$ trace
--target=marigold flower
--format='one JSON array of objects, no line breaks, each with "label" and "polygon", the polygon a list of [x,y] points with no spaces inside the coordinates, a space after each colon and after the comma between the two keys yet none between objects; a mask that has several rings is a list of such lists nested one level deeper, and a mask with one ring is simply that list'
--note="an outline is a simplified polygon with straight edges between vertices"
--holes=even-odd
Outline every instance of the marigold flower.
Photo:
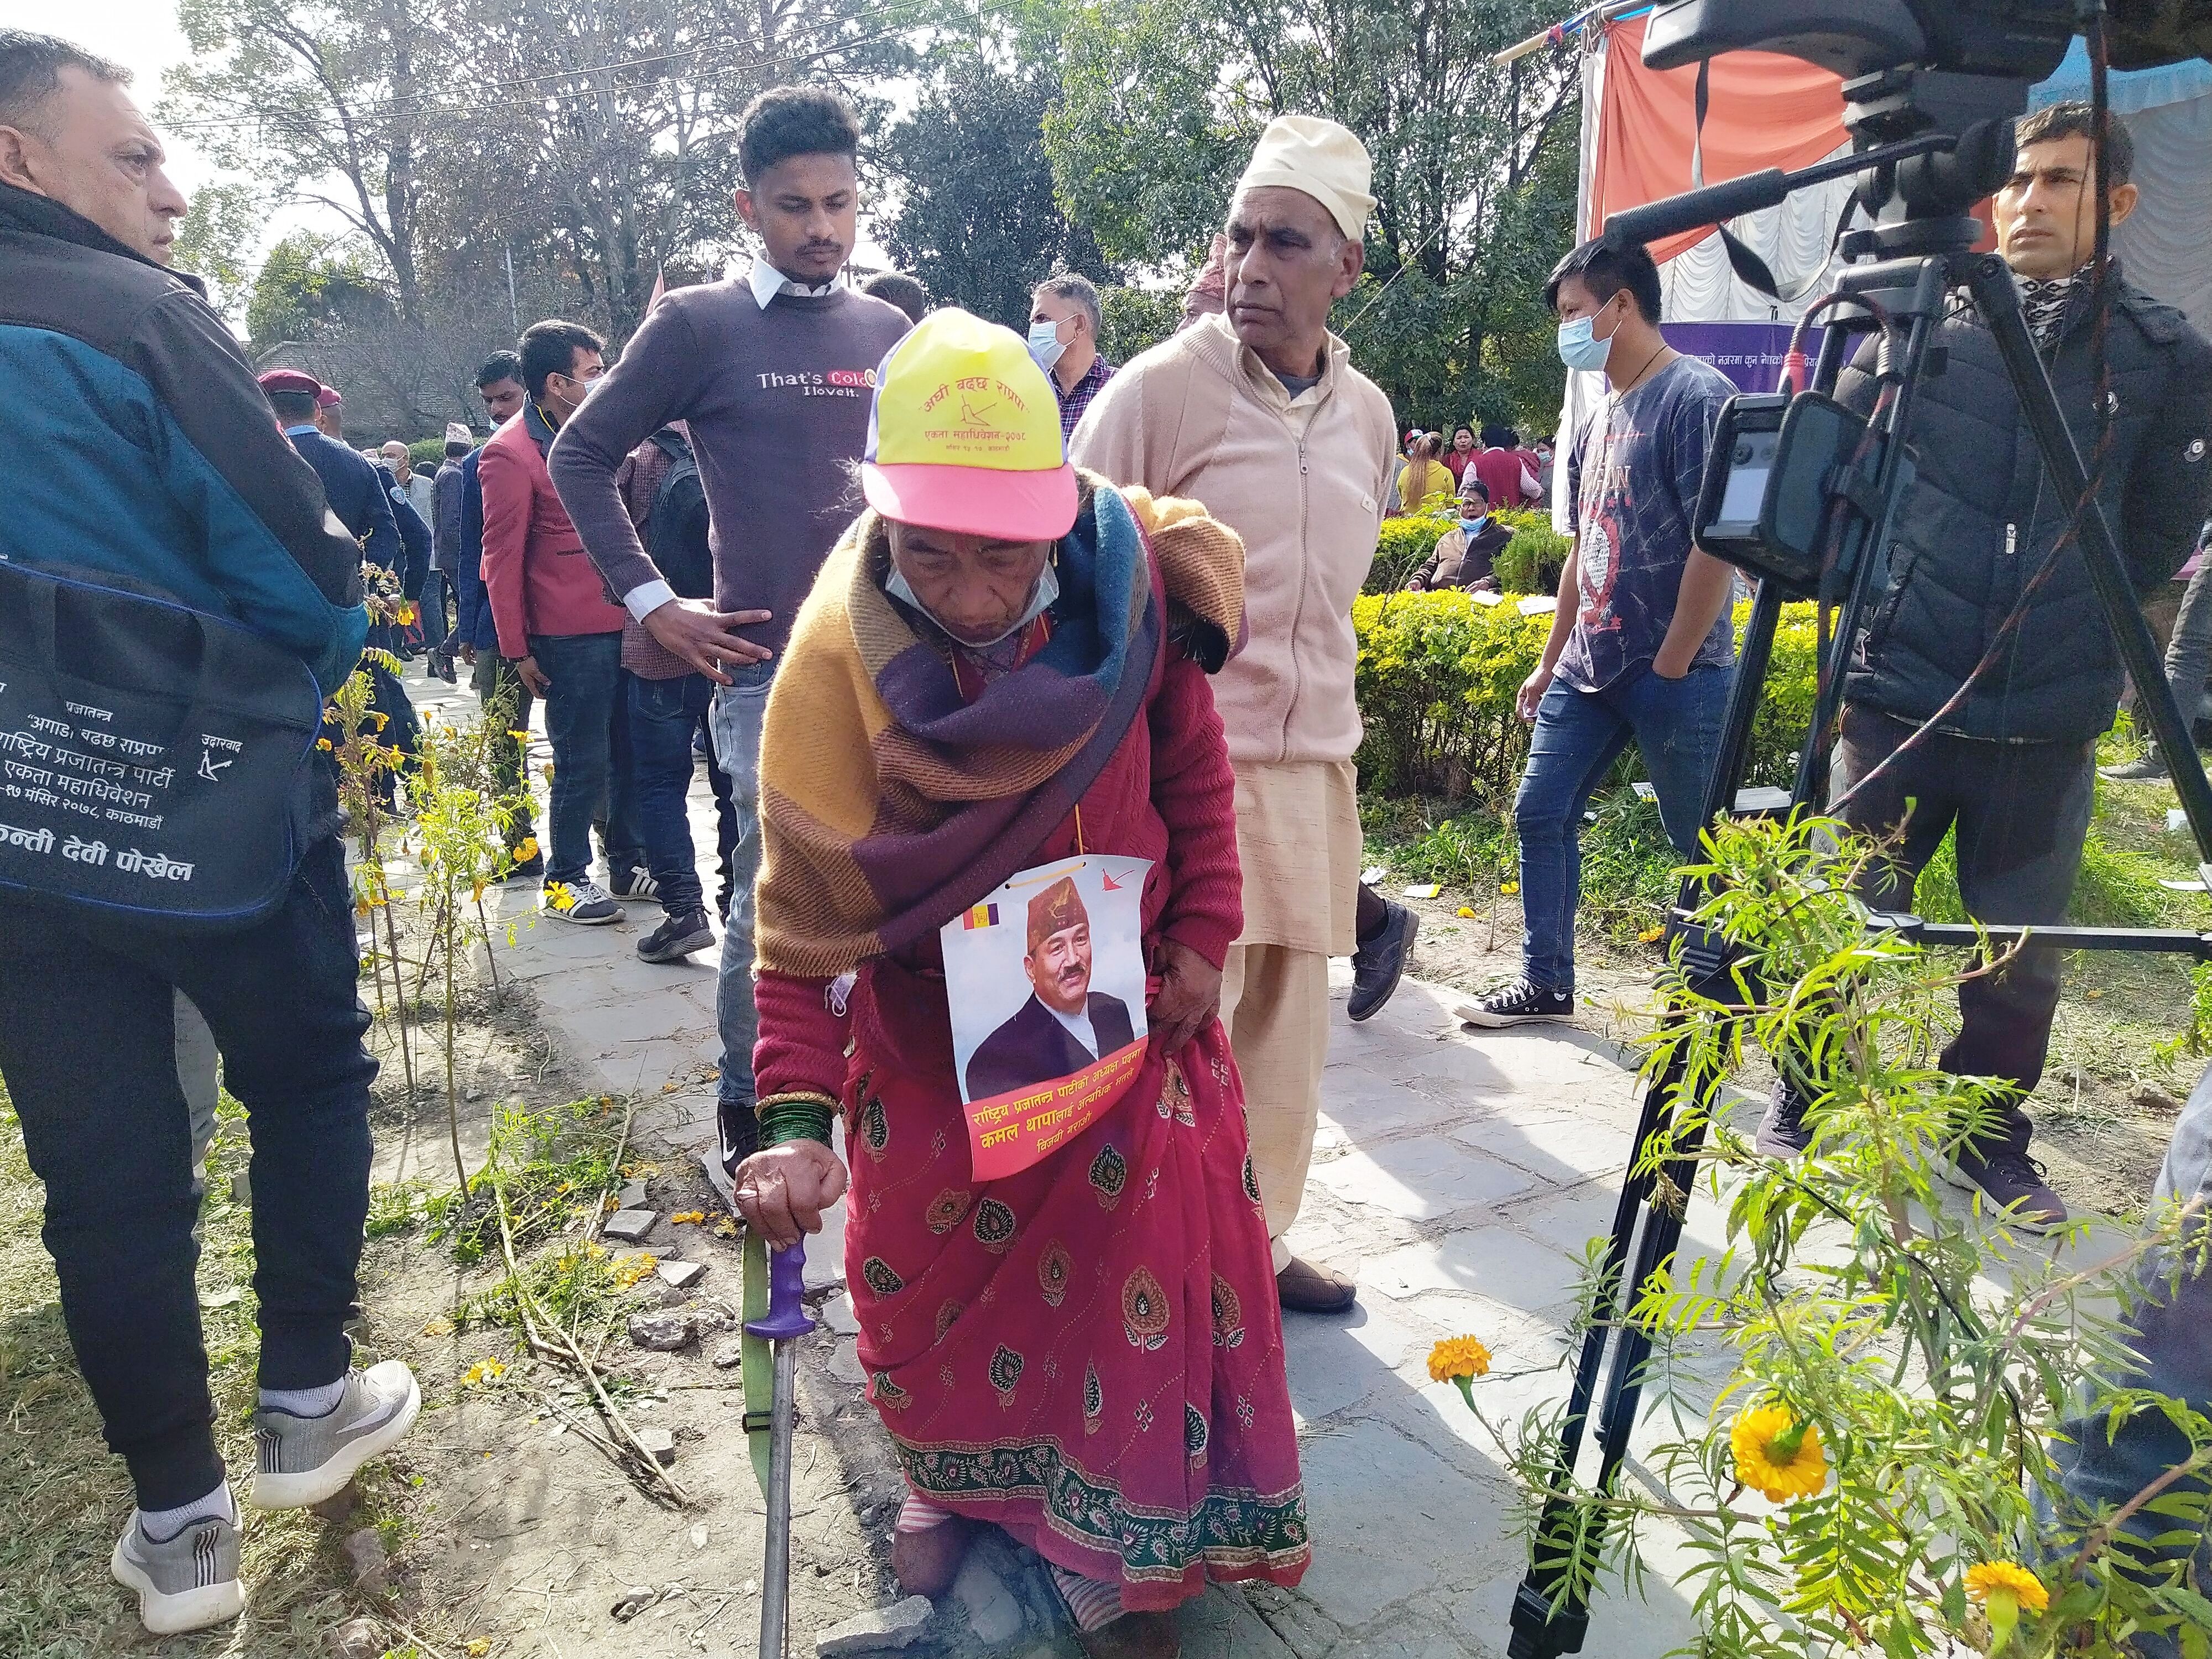
[{"label": "marigold flower", "polygon": [[506,1374],[507,1367],[501,1361],[488,1358],[473,1364],[463,1376],[462,1381],[464,1387],[480,1387],[496,1382]]},{"label": "marigold flower", "polygon": [[530,734],[526,730],[509,729],[506,734],[512,738],[526,743],[529,739]]},{"label": "marigold flower", "polygon": [[317,740],[317,746],[319,750],[325,751],[331,751],[333,748],[332,741],[327,738],[321,738]]},{"label": "marigold flower", "polygon": [[1520,885],[1517,881],[1506,881],[1500,884],[1498,890],[1501,895],[1510,896],[1516,895],[1520,891]]},{"label": "marigold flower", "polygon": [[1471,907],[1462,906],[1458,908],[1456,914],[1460,919],[1475,919],[1478,914]]},{"label": "marigold flower", "polygon": [[526,862],[539,854],[540,848],[537,840],[534,836],[526,837],[514,848],[513,857],[519,862]]},{"label": "marigold flower", "polygon": [[1650,945],[1660,942],[1665,936],[1664,926],[1656,925],[1642,931],[1638,934],[1638,943]]},{"label": "marigold flower", "polygon": [[2021,1609],[2034,1616],[2042,1614],[2049,1606],[2049,1593],[2039,1579],[2026,1568],[2008,1559],[1977,1564],[1967,1570],[1964,1584],[1969,1597],[1990,1609],[1996,1622],[2010,1624]]},{"label": "marigold flower", "polygon": [[675,1212],[670,1216],[672,1225],[698,1224],[704,1222],[706,1214],[702,1211],[694,1210]]},{"label": "marigold flower", "polygon": [[548,884],[544,890],[547,903],[555,909],[565,911],[574,908],[577,901],[573,890],[564,883],[555,882]]},{"label": "marigold flower", "polygon": [[624,1259],[615,1269],[614,1279],[617,1288],[629,1289],[655,1272],[659,1265],[659,1258],[648,1252]]},{"label": "marigold flower", "polygon": [[1818,1425],[1799,1421],[1788,1406],[1779,1403],[1748,1408],[1738,1416],[1729,1432],[1737,1478],[1772,1502],[1784,1503],[1819,1493],[1826,1483],[1828,1467]]},{"label": "marigold flower", "polygon": [[1433,1346],[1426,1364],[1431,1379],[1437,1382],[1487,1375],[1492,1358],[1486,1346],[1474,1336],[1460,1336],[1438,1340]]}]

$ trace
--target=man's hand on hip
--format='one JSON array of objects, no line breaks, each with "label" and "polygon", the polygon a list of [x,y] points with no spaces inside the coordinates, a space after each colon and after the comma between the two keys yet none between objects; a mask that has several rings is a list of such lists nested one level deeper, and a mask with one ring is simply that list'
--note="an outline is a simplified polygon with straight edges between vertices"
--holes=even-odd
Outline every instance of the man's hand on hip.
[{"label": "man's hand on hip", "polygon": [[702,601],[678,598],[659,605],[642,618],[642,625],[663,647],[717,684],[731,684],[730,676],[721,667],[725,661],[744,667],[770,659],[772,651],[743,637],[736,630],[769,621],[770,611],[755,609],[721,613]]}]

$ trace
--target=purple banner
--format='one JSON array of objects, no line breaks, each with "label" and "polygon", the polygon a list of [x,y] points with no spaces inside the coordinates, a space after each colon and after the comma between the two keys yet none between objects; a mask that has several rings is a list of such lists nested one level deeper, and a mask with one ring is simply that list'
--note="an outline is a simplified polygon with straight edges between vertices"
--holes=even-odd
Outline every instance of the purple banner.
[{"label": "purple banner", "polygon": [[[1708,361],[1744,392],[1769,392],[1777,390],[1794,325],[1765,321],[1666,322],[1661,325],[1663,337],[1677,351]],[[1821,330],[1808,330],[1806,349],[1808,360],[1817,358]]]}]

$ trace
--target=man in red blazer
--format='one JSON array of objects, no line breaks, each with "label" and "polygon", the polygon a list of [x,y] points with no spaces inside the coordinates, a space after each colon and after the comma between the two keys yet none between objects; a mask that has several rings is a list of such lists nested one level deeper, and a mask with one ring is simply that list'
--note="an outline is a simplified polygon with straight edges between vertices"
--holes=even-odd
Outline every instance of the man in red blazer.
[{"label": "man in red blazer", "polygon": [[[546,732],[554,751],[545,887],[547,915],[580,925],[608,924],[621,916],[621,898],[650,899],[654,892],[634,811],[620,645],[625,613],[607,592],[551,483],[544,459],[556,433],[582,402],[604,368],[603,342],[581,325],[550,319],[532,325],[519,342],[526,405],[484,446],[477,469],[483,504],[483,575],[501,654],[544,708]],[[596,822],[606,854],[611,893],[592,879],[591,830]]]}]

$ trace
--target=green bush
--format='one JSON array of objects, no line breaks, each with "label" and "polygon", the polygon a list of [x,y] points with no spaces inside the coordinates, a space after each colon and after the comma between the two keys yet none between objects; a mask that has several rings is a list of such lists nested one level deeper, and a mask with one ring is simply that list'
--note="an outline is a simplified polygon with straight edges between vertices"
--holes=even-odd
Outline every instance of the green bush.
[{"label": "green bush", "polygon": [[[1513,599],[1486,607],[1465,591],[1364,594],[1354,602],[1353,621],[1358,647],[1355,688],[1367,735],[1357,758],[1364,787],[1389,794],[1421,793],[1454,801],[1476,793],[1498,799],[1510,796],[1526,760],[1528,729],[1514,709],[1517,692],[1540,656],[1553,619],[1548,613],[1523,617]],[[1800,603],[1786,607],[1753,729],[1749,782],[1788,784],[1812,706],[1814,640],[1812,606]],[[1750,607],[1738,605],[1735,623],[1740,635]]]},{"label": "green bush", "polygon": [[408,444],[410,464],[414,470],[433,476],[444,461],[444,440],[441,437],[417,441]]},{"label": "green bush", "polygon": [[1497,555],[1492,564],[1503,590],[1509,593],[1556,593],[1571,543],[1568,538],[1553,529],[1547,511],[1506,509],[1492,515],[1501,523],[1513,528],[1513,538]]}]

